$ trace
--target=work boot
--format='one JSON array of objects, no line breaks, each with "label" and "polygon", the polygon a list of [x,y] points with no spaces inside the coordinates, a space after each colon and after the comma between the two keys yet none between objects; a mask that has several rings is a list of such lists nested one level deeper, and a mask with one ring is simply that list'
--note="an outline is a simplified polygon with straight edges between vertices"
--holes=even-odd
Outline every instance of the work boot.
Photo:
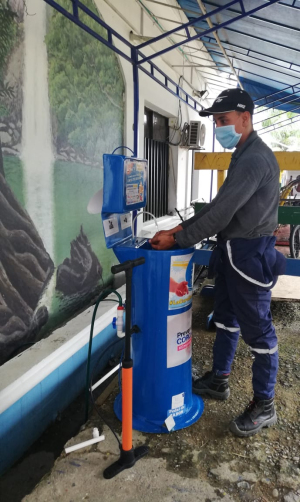
[{"label": "work boot", "polygon": [[277,422],[277,417],[273,398],[268,400],[260,400],[254,397],[252,401],[248,405],[243,413],[234,420],[231,423],[229,428],[232,433],[240,437],[247,437],[255,434],[265,427],[269,427],[273,425]]},{"label": "work boot", "polygon": [[230,393],[228,382],[229,375],[217,375],[214,371],[210,371],[205,373],[202,377],[198,378],[193,377],[192,382],[192,389],[194,393],[199,395],[213,398],[219,400],[225,400],[229,397]]}]

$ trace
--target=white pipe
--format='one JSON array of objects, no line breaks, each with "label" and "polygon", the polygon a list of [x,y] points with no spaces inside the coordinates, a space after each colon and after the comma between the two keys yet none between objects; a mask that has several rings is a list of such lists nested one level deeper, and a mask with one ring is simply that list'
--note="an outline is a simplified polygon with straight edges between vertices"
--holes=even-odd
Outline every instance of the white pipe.
[{"label": "white pipe", "polygon": [[70,447],[65,448],[65,453],[67,454],[72,452],[90,445],[95,444],[105,439],[105,436],[103,435],[86,441],[75,445]]},{"label": "white pipe", "polygon": [[97,382],[93,385],[91,389],[92,391],[96,389],[99,386],[114,373],[120,368],[121,364],[119,364],[115,367],[103,377]]},{"label": "white pipe", "polygon": [[158,229],[159,230],[157,221],[154,215],[150,212],[146,211],[143,211],[135,215],[132,222],[132,237],[135,238],[136,236],[134,234],[134,223],[137,218],[138,217],[143,214],[148,214],[152,216],[154,220],[156,226],[156,230],[158,233]]}]

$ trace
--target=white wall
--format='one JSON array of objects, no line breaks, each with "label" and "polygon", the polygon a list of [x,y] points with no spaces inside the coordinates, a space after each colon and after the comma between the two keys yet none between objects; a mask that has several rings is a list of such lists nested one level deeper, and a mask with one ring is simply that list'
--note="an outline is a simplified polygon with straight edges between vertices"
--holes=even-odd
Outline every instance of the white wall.
[{"label": "white wall", "polygon": [[[193,152],[171,145],[170,150],[169,192],[169,212],[176,207],[180,210],[189,206],[192,199],[202,197],[208,200],[210,189],[210,172],[194,172],[192,190],[192,164]],[[157,26],[154,21],[135,0],[94,0],[105,22],[126,39],[130,41],[130,30],[137,34],[154,37],[160,35],[161,31]],[[179,100],[160,85],[139,70],[139,157],[144,155],[144,110],[145,106],[167,117],[178,117]],[[198,90],[206,87],[205,81],[198,72],[189,67],[180,67],[172,68],[172,65],[179,65],[190,64],[183,56],[181,52],[176,49],[152,60],[158,67],[177,83],[181,74],[185,79],[181,85],[191,96],[194,91],[188,82]],[[119,60],[124,75],[126,91],[125,134],[125,144],[132,148],[133,144],[133,86],[132,65],[120,56]],[[181,104],[182,124],[191,120],[200,120],[205,122],[207,133],[205,147],[206,151],[212,151],[212,121],[208,119],[200,119],[199,114],[182,102]],[[188,21],[185,15],[177,10],[167,9],[163,6],[151,4],[151,10],[158,16],[180,20],[184,22]],[[171,45],[168,40],[164,40],[144,48],[143,53],[148,55]],[[174,28],[174,24],[167,21],[160,21],[164,29],[168,30]],[[126,46],[116,39],[114,44],[123,51],[127,51]],[[193,41],[193,45],[198,44],[199,48],[203,47],[201,42]],[[203,106],[209,106],[208,102],[202,101]],[[171,38],[176,42],[181,39],[175,37]],[[206,57],[210,61],[210,56],[206,52]],[[175,143],[178,136],[174,136]],[[174,0],[174,6],[178,4]],[[214,97],[210,93],[210,98]],[[205,55],[202,51],[201,56]]]}]

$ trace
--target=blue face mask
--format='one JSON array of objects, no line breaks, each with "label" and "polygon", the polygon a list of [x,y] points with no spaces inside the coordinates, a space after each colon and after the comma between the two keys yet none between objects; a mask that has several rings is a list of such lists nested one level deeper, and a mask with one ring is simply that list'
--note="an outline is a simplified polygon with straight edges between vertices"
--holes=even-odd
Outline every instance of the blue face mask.
[{"label": "blue face mask", "polygon": [[242,135],[242,133],[238,134],[235,130],[235,126],[233,125],[227,125],[229,126],[225,126],[217,127],[215,130],[216,138],[223,148],[229,149],[233,149],[238,143]]}]

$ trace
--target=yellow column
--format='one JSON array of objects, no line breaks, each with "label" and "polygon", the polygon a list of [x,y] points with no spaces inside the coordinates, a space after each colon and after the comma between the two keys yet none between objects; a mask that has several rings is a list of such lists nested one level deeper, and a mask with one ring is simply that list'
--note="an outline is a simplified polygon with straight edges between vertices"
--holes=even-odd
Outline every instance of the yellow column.
[{"label": "yellow column", "polygon": [[225,171],[223,170],[218,170],[217,173],[217,191],[219,191],[220,187],[221,187],[225,180]]}]

